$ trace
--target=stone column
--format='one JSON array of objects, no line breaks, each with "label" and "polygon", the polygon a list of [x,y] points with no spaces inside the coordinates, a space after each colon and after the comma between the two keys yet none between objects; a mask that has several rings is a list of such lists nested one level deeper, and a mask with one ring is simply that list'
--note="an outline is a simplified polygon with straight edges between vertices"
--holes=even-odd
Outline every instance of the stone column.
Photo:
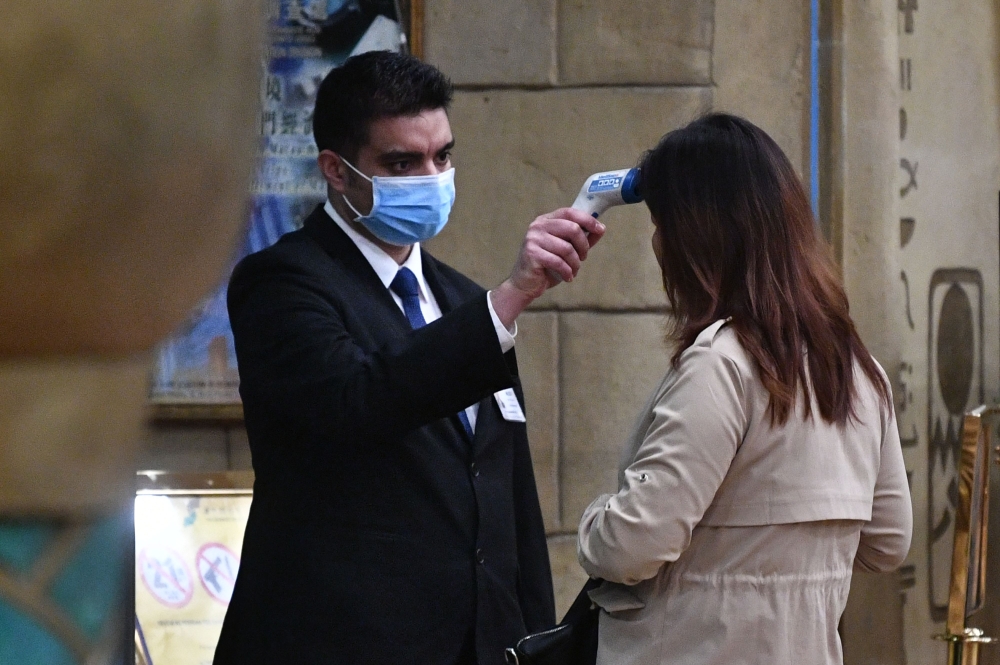
[{"label": "stone column", "polygon": [[[896,390],[901,345],[896,328],[903,314],[896,231],[897,223],[898,99],[896,45],[896,2],[892,0],[837,1],[825,6],[822,52],[825,56],[824,141],[822,216],[840,263],[854,321],[866,345],[886,371]],[[841,628],[846,663],[905,663],[899,574],[869,575],[855,572],[850,597]]]},{"label": "stone column", "polygon": [[[969,0],[951,4],[898,2],[894,83],[898,96],[894,196],[897,208],[890,240],[899,257],[898,282],[905,290],[902,313],[891,317],[889,326],[901,347],[897,412],[914,502],[915,536],[905,571],[905,641],[908,661],[919,665],[944,662],[945,647],[928,639],[928,635],[943,632],[949,588],[956,494],[952,493],[963,412],[1000,398],[1000,271],[998,191],[1000,187],[1000,65],[998,58],[1000,5],[989,0]],[[1000,636],[999,597],[987,595],[987,607],[973,618],[989,635]],[[1000,663],[1000,649],[984,647],[980,663]],[[1000,558],[992,547],[987,580],[1000,575]]]}]

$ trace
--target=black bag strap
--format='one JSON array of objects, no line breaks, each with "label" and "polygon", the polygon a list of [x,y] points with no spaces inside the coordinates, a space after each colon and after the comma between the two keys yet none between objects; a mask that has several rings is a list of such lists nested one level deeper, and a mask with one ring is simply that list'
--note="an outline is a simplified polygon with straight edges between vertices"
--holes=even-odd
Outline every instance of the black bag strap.
[{"label": "black bag strap", "polygon": [[587,613],[593,609],[593,602],[588,595],[590,591],[600,586],[604,580],[591,578],[585,584],[563,618],[559,625],[572,624],[576,624],[583,620]]}]

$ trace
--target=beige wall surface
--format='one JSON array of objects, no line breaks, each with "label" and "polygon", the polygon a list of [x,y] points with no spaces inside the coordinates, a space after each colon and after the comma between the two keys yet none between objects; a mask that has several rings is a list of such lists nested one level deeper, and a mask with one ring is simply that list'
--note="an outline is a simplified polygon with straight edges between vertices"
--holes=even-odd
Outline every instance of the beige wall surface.
[{"label": "beige wall surface", "polygon": [[[620,3],[607,0],[565,0],[536,3],[508,2],[501,13],[490,0],[474,0],[457,5],[453,0],[427,0],[427,58],[453,76],[459,90],[451,115],[456,141],[457,200],[451,223],[429,250],[489,287],[506,278],[526,227],[536,215],[570,204],[587,176],[597,171],[632,166],[663,134],[714,108],[744,115],[774,135],[800,173],[807,174],[809,14],[806,4],[779,0],[638,0],[624,12]],[[652,230],[644,205],[610,210],[603,218],[609,230],[573,284],[559,285],[536,303],[516,342],[526,394],[538,483],[547,525],[560,613],[568,606],[585,576],[576,561],[574,533],[582,510],[599,493],[615,489],[619,450],[649,393],[668,366],[670,351],[663,342],[667,313],[659,272],[648,241]],[[491,59],[476,59],[485,47],[493,50]],[[528,28],[521,19],[528,15],[537,17]]]},{"label": "beige wall surface", "polygon": [[[930,637],[944,631],[955,508],[955,465],[962,412],[985,401],[996,401],[1000,392],[1000,262],[997,207],[1000,184],[1000,60],[998,54],[1000,2],[971,0],[948,4],[865,0],[857,2],[832,2],[835,28],[831,36],[832,74],[839,87],[834,96],[830,169],[834,224],[853,316],[867,344],[888,372],[894,388],[897,417],[914,504],[914,541],[907,561],[896,576],[856,576],[843,628],[846,662],[931,664],[947,662],[945,646]],[[997,597],[977,619],[990,635],[999,632]],[[986,648],[984,662],[999,662],[1000,652]],[[1000,558],[995,557],[989,573],[1000,573]]]},{"label": "beige wall surface", "polygon": [[[832,192],[825,200],[832,201],[833,234],[854,319],[862,339],[887,372],[894,388],[900,354],[898,334],[885,318],[903,310],[896,241],[896,164],[898,157],[898,109],[896,32],[897,4],[894,0],[828,2],[836,30],[826,37],[832,54],[827,78],[840,84],[824,101],[830,106],[832,143],[823,181]],[[905,663],[899,574],[873,575],[858,573],[853,577],[850,597],[841,628],[846,663]]]},{"label": "beige wall surface", "polygon": [[[831,0],[823,5],[836,16],[830,75],[839,85],[832,102],[830,169],[839,255],[854,317],[867,344],[891,377],[913,494],[916,524],[913,549],[900,575],[856,576],[843,626],[846,663],[943,663],[944,648],[929,637],[942,629],[932,605],[940,603],[941,569],[951,532],[936,528],[953,508],[947,487],[955,471],[949,464],[956,410],[1000,396],[1000,268],[997,203],[1000,180],[999,2],[990,0],[931,3],[889,0]],[[465,0],[426,0],[426,58],[453,77],[458,89],[452,113],[458,197],[451,224],[430,246],[432,252],[488,287],[505,278],[528,223],[534,216],[571,202],[585,177],[595,171],[629,166],[664,133],[713,108],[743,114],[772,134],[804,177],[809,178],[809,3],[788,0],[635,0],[626,13],[612,0]],[[561,613],[586,578],[576,561],[575,533],[580,512],[593,496],[614,488],[619,449],[652,386],[668,365],[662,330],[668,313],[649,244],[650,226],[644,206],[609,210],[607,235],[575,282],[555,288],[520,319],[517,345],[538,484]],[[147,438],[144,467],[216,470],[249,466],[245,435],[239,428],[161,428]],[[992,632],[1000,635],[1000,612],[982,615]]]},{"label": "beige wall surface", "polygon": [[[956,478],[955,464],[962,411],[1000,396],[1000,255],[998,251],[998,191],[1000,184],[1000,62],[997,51],[1000,4],[975,0],[962,0],[951,3],[921,3],[909,24],[901,11],[898,24],[899,148],[896,186],[899,226],[896,236],[901,268],[900,278],[907,290],[905,308],[887,319],[901,341],[899,420],[901,434],[907,443],[906,460],[912,479],[916,530],[909,560],[912,587],[906,592],[905,627],[908,663],[942,663],[943,647],[929,645],[926,635],[943,630],[944,609],[947,603],[955,500],[948,487]],[[989,629],[997,634],[1000,623]]]},{"label": "beige wall surface", "polygon": [[[541,213],[571,204],[586,177],[597,171],[630,167],[666,130],[688,122],[710,107],[711,91],[704,87],[593,88],[589,89],[459,91],[450,115],[456,139],[455,157],[457,198],[450,222],[440,236],[427,244],[432,252],[487,287],[498,284],[508,275],[529,222]],[[537,308],[661,308],[663,304],[660,274],[650,249],[651,224],[643,205],[611,209],[604,217],[610,230],[588,260],[587,267],[574,282],[550,290],[533,305]]]},{"label": "beige wall surface", "polygon": [[[805,3],[773,0],[635,0],[626,11],[613,0],[464,0],[426,0],[425,57],[451,76],[458,89],[450,117],[456,139],[457,201],[450,224],[428,249],[489,288],[507,276],[527,226],[535,216],[571,203],[586,177],[595,171],[631,167],[663,134],[714,108],[742,114],[772,133],[802,175],[807,166],[809,17]],[[651,225],[644,205],[612,209],[603,218],[610,229],[575,281],[553,289],[520,318],[517,346],[539,493],[547,529],[560,613],[567,607],[586,577],[576,560],[575,533],[581,510],[596,494],[614,489],[619,450],[639,410],[668,365],[670,352],[663,340],[668,313],[658,270],[650,246]],[[145,468],[212,471],[247,468],[250,459],[242,428],[161,426],[148,434],[140,465]]]},{"label": "beige wall surface", "polygon": [[784,0],[715,0],[715,35],[713,57],[714,106],[716,110],[730,112],[745,116],[769,133],[786,153],[799,174],[808,180],[809,128],[809,87],[810,47],[809,42],[810,16],[809,3]]}]

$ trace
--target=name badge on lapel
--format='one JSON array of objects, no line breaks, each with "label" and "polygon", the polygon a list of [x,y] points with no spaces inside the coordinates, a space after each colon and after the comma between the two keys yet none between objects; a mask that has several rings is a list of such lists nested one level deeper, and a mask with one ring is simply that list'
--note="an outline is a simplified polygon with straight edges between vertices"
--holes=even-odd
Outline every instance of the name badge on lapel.
[{"label": "name badge on lapel", "polygon": [[525,416],[520,405],[513,389],[510,388],[494,393],[494,396],[500,409],[503,419],[509,422],[526,422]]}]

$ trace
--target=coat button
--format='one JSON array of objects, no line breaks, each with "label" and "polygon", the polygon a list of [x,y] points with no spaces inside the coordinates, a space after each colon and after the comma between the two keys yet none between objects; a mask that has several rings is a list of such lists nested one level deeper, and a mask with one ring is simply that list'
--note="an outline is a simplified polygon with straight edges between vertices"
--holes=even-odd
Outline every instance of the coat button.
[{"label": "coat button", "polygon": [[485,557],[482,549],[477,549],[476,552],[476,559],[479,564],[484,564],[485,560]]},{"label": "coat button", "polygon": [[470,466],[470,470],[474,478],[475,477],[479,477],[480,473],[479,469],[476,463],[474,461]]}]

